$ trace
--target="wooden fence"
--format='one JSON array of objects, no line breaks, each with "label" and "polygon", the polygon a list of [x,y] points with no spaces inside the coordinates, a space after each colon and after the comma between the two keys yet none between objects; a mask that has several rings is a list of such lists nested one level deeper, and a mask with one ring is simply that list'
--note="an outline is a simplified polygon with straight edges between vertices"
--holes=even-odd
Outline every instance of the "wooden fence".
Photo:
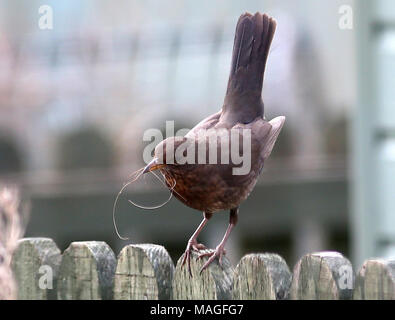
[{"label": "wooden fence", "polygon": [[349,260],[339,253],[333,252],[321,252],[305,255],[297,262],[292,273],[284,260],[278,254],[249,254],[243,257],[235,269],[225,257],[221,268],[215,260],[200,276],[198,272],[206,259],[197,260],[194,252],[191,260],[192,278],[186,268],[181,268],[182,256],[175,267],[165,248],[159,245],[149,244],[128,245],[123,248],[117,258],[112,250],[106,243],[97,241],[73,242],[62,254],[52,239],[46,238],[26,238],[21,240],[14,254],[12,265],[18,289],[18,299],[199,299],[330,299],[395,299],[395,262],[378,259],[367,260],[356,275]]}]

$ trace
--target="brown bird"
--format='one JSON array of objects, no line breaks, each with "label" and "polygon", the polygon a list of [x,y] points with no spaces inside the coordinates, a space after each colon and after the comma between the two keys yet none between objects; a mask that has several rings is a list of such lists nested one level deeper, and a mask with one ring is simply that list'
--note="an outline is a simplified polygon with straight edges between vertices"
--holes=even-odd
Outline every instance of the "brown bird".
[{"label": "brown bird", "polygon": [[[271,153],[285,120],[284,115],[269,121],[265,121],[262,89],[265,67],[270,47],[276,28],[276,21],[267,15],[259,13],[252,15],[246,12],[239,19],[236,27],[231,68],[225,99],[221,110],[202,121],[182,138],[167,138],[156,147],[154,159],[144,168],[144,173],[159,169],[165,179],[167,185],[178,199],[186,205],[203,212],[203,220],[189,240],[184,254],[183,265],[187,262],[190,272],[190,258],[192,249],[197,251],[206,248],[197,242],[197,237],[213,214],[221,210],[230,210],[230,221],[223,239],[214,250],[199,256],[210,256],[200,271],[203,271],[217,257],[221,265],[225,244],[238,219],[239,206],[251,193],[263,168],[265,161]],[[242,155],[247,165],[225,156],[230,154],[234,145],[238,156]],[[185,155],[191,150],[196,152],[189,157]],[[222,161],[212,162],[210,156]],[[249,171],[242,172],[244,165]],[[236,140],[232,138],[236,131]]]}]

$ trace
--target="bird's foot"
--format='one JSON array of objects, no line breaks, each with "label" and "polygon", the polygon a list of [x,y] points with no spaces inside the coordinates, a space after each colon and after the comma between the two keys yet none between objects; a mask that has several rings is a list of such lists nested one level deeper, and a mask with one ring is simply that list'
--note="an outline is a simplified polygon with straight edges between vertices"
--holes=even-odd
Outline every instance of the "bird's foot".
[{"label": "bird's foot", "polygon": [[187,263],[190,276],[192,277],[191,266],[190,267],[191,252],[193,251],[197,251],[206,249],[206,248],[203,244],[199,243],[195,240],[191,241],[188,241],[188,243],[186,249],[184,253],[183,261],[181,266],[184,267],[185,263]]},{"label": "bird's foot", "polygon": [[209,258],[205,263],[201,269],[200,271],[200,275],[218,256],[219,263],[222,268],[222,258],[226,253],[226,251],[222,245],[218,245],[215,250],[208,252],[200,254],[197,259],[200,259],[204,257],[209,257]]}]

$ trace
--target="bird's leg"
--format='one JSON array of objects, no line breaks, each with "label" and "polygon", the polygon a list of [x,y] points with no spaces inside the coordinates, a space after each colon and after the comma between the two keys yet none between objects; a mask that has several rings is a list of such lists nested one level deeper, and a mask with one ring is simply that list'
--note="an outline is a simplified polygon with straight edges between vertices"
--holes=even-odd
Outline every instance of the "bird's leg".
[{"label": "bird's leg", "polygon": [[229,236],[233,228],[236,224],[238,219],[238,208],[235,208],[230,210],[230,215],[229,224],[224,236],[222,240],[219,245],[215,248],[215,250],[210,252],[199,255],[198,259],[203,258],[201,257],[209,256],[209,258],[203,266],[200,271],[200,273],[205,269],[214,261],[217,256],[219,260],[219,263],[222,267],[222,257],[225,253],[225,251],[224,247]]},{"label": "bird's leg", "polygon": [[187,261],[188,265],[188,270],[191,276],[192,276],[190,264],[190,261],[191,251],[194,250],[198,251],[207,248],[202,244],[197,243],[197,238],[200,233],[212,215],[212,213],[204,212],[203,214],[204,218],[189,240],[185,251],[184,256],[182,263],[182,267],[184,266]]}]

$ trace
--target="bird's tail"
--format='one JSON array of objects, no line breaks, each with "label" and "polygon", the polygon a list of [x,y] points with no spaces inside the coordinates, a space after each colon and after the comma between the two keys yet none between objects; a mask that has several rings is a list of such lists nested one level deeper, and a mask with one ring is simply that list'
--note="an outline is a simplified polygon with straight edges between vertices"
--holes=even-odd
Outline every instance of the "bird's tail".
[{"label": "bird's tail", "polygon": [[233,103],[239,99],[244,100],[243,96],[247,95],[251,98],[253,96],[261,100],[261,96],[264,72],[269,51],[276,27],[276,21],[267,15],[257,12],[254,16],[249,13],[242,14],[237,23],[235,35],[231,68],[226,95]]}]

